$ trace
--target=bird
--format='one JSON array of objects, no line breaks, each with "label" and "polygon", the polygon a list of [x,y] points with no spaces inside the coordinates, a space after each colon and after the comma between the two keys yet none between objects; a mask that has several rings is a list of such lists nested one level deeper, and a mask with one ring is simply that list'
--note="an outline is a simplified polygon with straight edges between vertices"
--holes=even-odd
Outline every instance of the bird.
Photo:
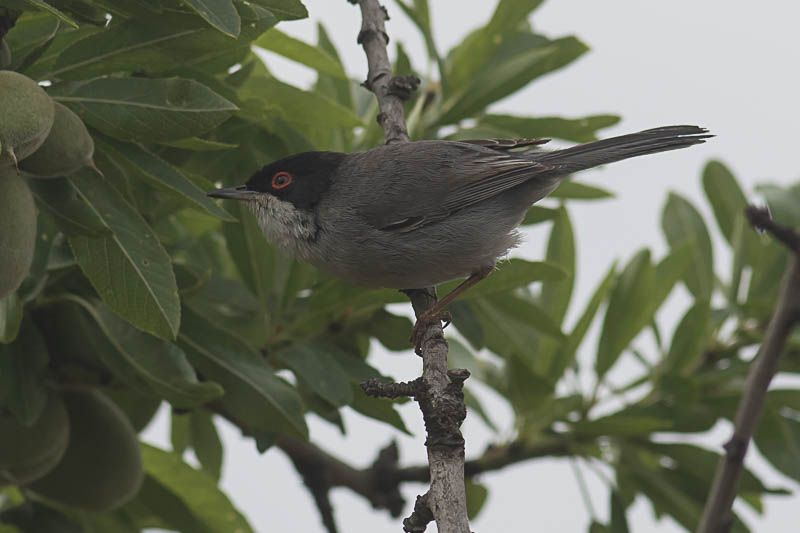
[{"label": "bird", "polygon": [[529,207],[552,192],[572,173],[625,159],[693,146],[713,136],[704,128],[688,125],[661,127],[554,150],[539,149],[550,139],[526,138],[519,139],[427,140],[385,145],[354,153],[314,151],[292,155],[268,164],[255,172],[243,185],[208,191],[208,197],[244,201],[256,218],[267,240],[279,249],[348,282],[365,287],[407,290],[429,287],[459,278],[465,280],[428,310],[418,315],[411,339],[419,354],[423,331],[430,323],[449,320],[446,305],[494,271],[497,261],[520,243],[518,228]]}]

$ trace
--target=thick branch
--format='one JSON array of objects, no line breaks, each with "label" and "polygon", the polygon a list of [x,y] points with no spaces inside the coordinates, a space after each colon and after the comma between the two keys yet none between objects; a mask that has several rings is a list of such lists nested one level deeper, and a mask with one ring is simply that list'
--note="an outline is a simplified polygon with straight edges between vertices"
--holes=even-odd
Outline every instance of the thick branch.
[{"label": "thick branch", "polygon": [[720,460],[700,524],[697,529],[698,533],[724,533],[730,531],[733,521],[731,510],[737,492],[738,482],[749,443],[757,427],[769,385],[778,368],[779,358],[785,347],[788,338],[794,326],[800,323],[800,234],[790,228],[776,223],[770,219],[768,211],[750,206],[746,212],[754,227],[768,232],[794,252],[784,276],[776,309],[765,334],[765,338],[751,367],[735,419],[733,435],[724,446],[725,456]]}]

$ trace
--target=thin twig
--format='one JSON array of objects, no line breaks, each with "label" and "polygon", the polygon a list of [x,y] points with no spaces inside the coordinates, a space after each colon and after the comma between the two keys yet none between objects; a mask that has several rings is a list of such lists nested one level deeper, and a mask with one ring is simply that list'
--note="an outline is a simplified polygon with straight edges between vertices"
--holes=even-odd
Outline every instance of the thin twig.
[{"label": "thin twig", "polygon": [[724,446],[725,456],[720,459],[701,521],[697,533],[727,533],[733,525],[731,510],[737,492],[738,482],[749,443],[757,427],[769,385],[778,368],[779,358],[793,329],[800,321],[800,234],[791,228],[776,223],[770,218],[767,210],[750,206],[747,209],[747,215],[753,227],[770,233],[793,252],[782,282],[778,303],[766,332],[764,340],[751,367],[735,418],[733,435]]}]

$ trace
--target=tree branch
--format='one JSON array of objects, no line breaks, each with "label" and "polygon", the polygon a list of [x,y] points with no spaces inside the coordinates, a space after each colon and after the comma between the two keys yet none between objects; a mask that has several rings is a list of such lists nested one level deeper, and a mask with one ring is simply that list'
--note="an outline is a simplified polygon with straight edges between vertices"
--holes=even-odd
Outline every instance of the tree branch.
[{"label": "tree branch", "polygon": [[[423,371],[421,379],[414,387],[414,396],[422,411],[427,433],[426,439],[431,485],[425,497],[427,507],[432,513],[440,533],[470,533],[467,515],[464,476],[464,441],[459,429],[466,415],[462,390],[463,382],[470,374],[465,371],[448,373],[447,357],[448,349],[440,326],[437,322],[427,328],[423,335],[422,347]],[[362,12],[362,26],[357,40],[364,48],[369,68],[367,79],[364,85],[376,95],[379,106],[378,122],[384,130],[386,143],[409,142],[404,115],[403,102],[420,82],[415,77],[393,78],[387,51],[388,38],[384,23],[388,16],[377,0],[356,0]],[[437,302],[435,288],[406,290],[417,317]],[[415,531],[423,531],[425,527],[421,520],[415,520]],[[408,520],[419,515],[416,511]]]},{"label": "tree branch", "polygon": [[768,210],[749,206],[746,212],[751,224],[757,229],[770,233],[793,252],[783,278],[779,299],[765,335],[764,340],[751,367],[735,418],[733,436],[724,444],[725,456],[720,459],[697,533],[724,533],[730,531],[733,524],[731,510],[737,491],[738,483],[748,446],[758,424],[769,385],[778,368],[779,359],[792,329],[800,322],[800,234],[791,228],[776,223],[771,219]]}]

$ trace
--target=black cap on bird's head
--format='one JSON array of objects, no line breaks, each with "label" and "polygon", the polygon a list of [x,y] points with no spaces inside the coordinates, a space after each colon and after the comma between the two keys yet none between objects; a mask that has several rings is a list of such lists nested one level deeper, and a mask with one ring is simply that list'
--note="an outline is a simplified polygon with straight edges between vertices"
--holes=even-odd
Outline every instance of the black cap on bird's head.
[{"label": "black cap on bird's head", "polygon": [[263,194],[269,194],[281,200],[289,202],[299,209],[309,209],[318,203],[322,195],[332,183],[332,176],[346,154],[335,152],[307,152],[287,157],[267,165],[252,175],[244,185],[214,190],[207,193],[209,197],[247,201],[252,200]]}]

